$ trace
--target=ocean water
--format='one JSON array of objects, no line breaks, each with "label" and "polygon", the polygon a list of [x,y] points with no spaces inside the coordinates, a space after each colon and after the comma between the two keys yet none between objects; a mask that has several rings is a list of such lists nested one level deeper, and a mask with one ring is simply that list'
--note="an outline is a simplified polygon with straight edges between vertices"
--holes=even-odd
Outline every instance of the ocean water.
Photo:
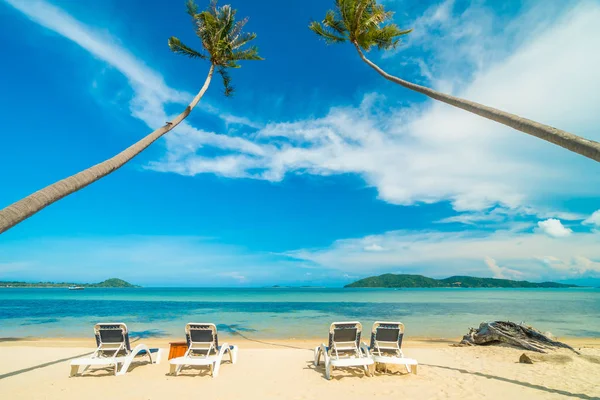
[{"label": "ocean water", "polygon": [[93,324],[101,321],[126,322],[133,337],[182,337],[186,322],[212,322],[217,324],[219,331],[227,335],[242,335],[252,338],[325,338],[332,321],[359,320],[367,332],[375,320],[401,321],[405,324],[407,336],[421,337],[452,338],[465,334],[469,327],[477,327],[480,322],[500,319],[526,323],[559,336],[588,337],[600,337],[600,289],[372,289],[271,288],[255,289],[157,288],[119,289],[88,289],[81,291],[69,291],[65,289],[28,289],[2,288],[0,292],[0,337],[85,337],[91,335]]}]

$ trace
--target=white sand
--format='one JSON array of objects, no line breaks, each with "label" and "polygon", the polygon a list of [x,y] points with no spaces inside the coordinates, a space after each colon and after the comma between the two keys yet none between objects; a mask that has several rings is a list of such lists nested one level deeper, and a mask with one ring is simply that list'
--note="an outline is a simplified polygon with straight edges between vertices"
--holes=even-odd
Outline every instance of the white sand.
[{"label": "white sand", "polygon": [[[403,347],[407,357],[416,358],[420,363],[418,375],[404,374],[378,374],[374,377],[366,377],[361,370],[335,370],[331,381],[325,380],[323,367],[314,368],[312,364],[314,341],[279,341],[274,345],[256,343],[237,338],[229,341],[240,346],[238,364],[223,363],[219,377],[214,379],[204,370],[185,370],[179,377],[168,376],[169,366],[166,355],[160,365],[133,365],[125,376],[114,377],[110,370],[97,370],[86,376],[69,377],[69,358],[93,351],[93,340],[47,340],[0,342],[0,399],[160,399],[183,398],[232,399],[331,399],[342,398],[346,400],[375,398],[464,399],[509,399],[600,398],[600,340],[569,341],[582,350],[583,357],[568,351],[554,352],[531,365],[519,364],[517,359],[524,351],[502,347],[477,347],[461,348],[451,347],[445,342],[419,341],[406,342]],[[168,347],[167,341],[144,341],[152,346]]]}]

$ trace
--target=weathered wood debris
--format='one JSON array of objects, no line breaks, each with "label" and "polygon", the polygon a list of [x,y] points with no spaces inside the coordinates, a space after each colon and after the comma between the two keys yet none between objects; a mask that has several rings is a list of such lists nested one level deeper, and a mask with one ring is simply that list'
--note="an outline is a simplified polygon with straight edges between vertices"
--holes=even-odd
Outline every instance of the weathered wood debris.
[{"label": "weathered wood debris", "polygon": [[535,329],[533,327],[506,321],[482,322],[478,329],[470,328],[468,334],[466,334],[458,345],[462,346],[485,345],[503,343],[528,350],[545,354],[547,349],[565,348],[579,354],[577,351],[567,344],[554,340]]}]

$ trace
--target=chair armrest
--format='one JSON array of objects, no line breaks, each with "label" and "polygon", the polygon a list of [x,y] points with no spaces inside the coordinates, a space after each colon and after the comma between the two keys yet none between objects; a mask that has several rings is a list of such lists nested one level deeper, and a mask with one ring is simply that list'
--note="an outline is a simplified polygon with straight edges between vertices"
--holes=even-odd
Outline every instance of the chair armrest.
[{"label": "chair armrest", "polygon": [[324,344],[320,344],[322,345],[316,347],[315,349],[314,360],[314,365],[317,366],[320,364],[320,358],[322,354],[326,366],[329,361],[329,356],[328,351],[329,351],[328,347]]},{"label": "chair armrest", "polygon": [[231,348],[229,344],[227,343],[222,343],[219,347],[218,357],[222,357],[227,351],[231,351]]},{"label": "chair armrest", "polygon": [[363,342],[361,342],[360,345],[360,351],[367,357],[371,357],[370,350],[369,346],[368,346]]}]

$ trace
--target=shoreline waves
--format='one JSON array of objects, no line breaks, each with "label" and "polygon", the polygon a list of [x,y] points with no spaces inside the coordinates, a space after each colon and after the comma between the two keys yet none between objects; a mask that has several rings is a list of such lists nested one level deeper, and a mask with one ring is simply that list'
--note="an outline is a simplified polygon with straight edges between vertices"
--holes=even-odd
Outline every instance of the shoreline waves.
[{"label": "shoreline waves", "polygon": [[0,337],[88,337],[95,323],[105,321],[118,321],[127,323],[132,335],[144,338],[164,338],[180,336],[187,322],[212,322],[216,324],[221,335],[244,335],[266,339],[312,338],[324,335],[333,321],[358,320],[363,324],[363,333],[368,333],[374,321],[381,320],[401,321],[405,324],[407,337],[456,338],[466,334],[469,327],[478,327],[482,321],[503,320],[522,322],[558,337],[600,337],[600,290],[594,289],[411,289],[407,290],[377,289],[273,288],[261,289],[222,289],[160,288],[64,290],[62,289],[0,289]]}]

